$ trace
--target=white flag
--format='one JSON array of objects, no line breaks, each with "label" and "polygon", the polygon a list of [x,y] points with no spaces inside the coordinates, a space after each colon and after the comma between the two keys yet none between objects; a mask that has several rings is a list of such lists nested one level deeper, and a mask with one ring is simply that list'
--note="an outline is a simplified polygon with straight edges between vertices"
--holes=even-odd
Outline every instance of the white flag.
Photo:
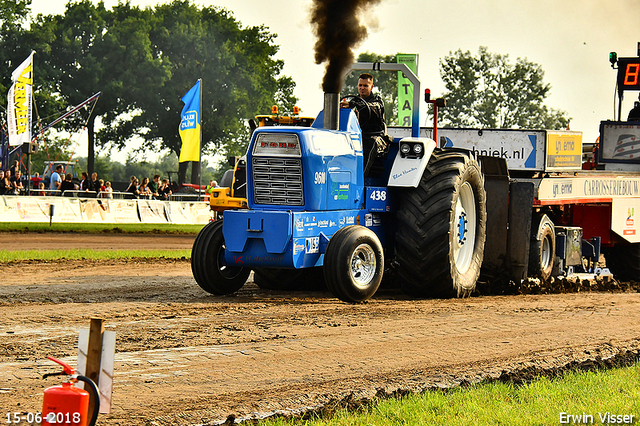
[{"label": "white flag", "polygon": [[31,138],[32,108],[33,63],[33,56],[34,52],[32,51],[29,57],[19,66],[12,72],[12,85],[8,93],[8,116],[9,144],[13,146],[30,142]]}]

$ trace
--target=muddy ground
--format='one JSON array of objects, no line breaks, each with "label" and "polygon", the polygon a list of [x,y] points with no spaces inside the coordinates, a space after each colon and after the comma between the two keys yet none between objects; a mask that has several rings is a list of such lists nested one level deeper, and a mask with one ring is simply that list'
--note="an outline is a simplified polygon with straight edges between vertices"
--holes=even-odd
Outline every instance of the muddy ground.
[{"label": "muddy ground", "polygon": [[[523,378],[572,366],[614,363],[637,358],[640,351],[640,294],[636,291],[591,292],[542,295],[484,296],[461,300],[411,300],[395,289],[383,289],[372,300],[360,305],[344,304],[326,292],[268,292],[248,282],[236,295],[221,297],[208,295],[193,281],[188,260],[26,262],[0,265],[0,419],[5,422],[7,413],[41,411],[43,388],[59,383],[61,378],[42,379],[42,374],[58,370],[45,356],[52,355],[75,365],[78,329],[88,328],[90,317],[104,317],[107,330],[117,332],[112,414],[100,415],[99,425],[181,425],[214,424],[229,417],[260,416],[279,411],[289,412],[326,407],[382,396],[501,377]],[[195,236],[149,236],[0,234],[0,246],[5,248],[28,245],[63,247],[128,248],[189,248]]]}]

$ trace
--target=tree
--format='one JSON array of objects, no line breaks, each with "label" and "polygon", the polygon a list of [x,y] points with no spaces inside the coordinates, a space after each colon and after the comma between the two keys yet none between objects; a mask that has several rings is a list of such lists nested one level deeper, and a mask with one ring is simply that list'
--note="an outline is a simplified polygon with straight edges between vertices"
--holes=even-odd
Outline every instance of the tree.
[{"label": "tree", "polygon": [[447,107],[439,110],[443,125],[460,127],[507,128],[524,128],[563,129],[567,127],[569,120],[565,112],[546,107],[543,103],[552,86],[543,82],[544,72],[540,66],[525,59],[518,58],[515,64],[510,63],[508,56],[489,52],[486,47],[480,47],[477,57],[461,50],[451,53],[440,61],[440,74],[447,90],[443,95],[447,100]]},{"label": "tree", "polygon": [[101,90],[102,95],[86,120],[89,149],[87,169],[90,174],[94,169],[94,152],[96,120],[101,118],[103,124],[109,126],[117,117],[134,113],[144,99],[152,95],[157,85],[162,85],[170,75],[161,59],[152,56],[148,34],[150,30],[153,16],[150,10],[132,7],[127,3],[120,3],[110,11],[106,10],[102,2],[95,5],[89,0],[82,0],[76,3],[68,3],[64,16],[40,16],[31,29],[33,40],[40,45],[44,74],[49,81],[55,82],[53,90],[69,105],[75,105]]},{"label": "tree", "polygon": [[31,0],[3,0],[0,4],[0,21],[3,26],[8,26],[12,27],[21,25],[26,19],[30,11]]},{"label": "tree", "polygon": [[[388,125],[398,125],[397,114],[398,108],[397,104],[398,90],[398,80],[396,72],[382,71],[369,71],[368,73],[372,74],[374,78],[374,87],[382,98],[385,106],[385,118]],[[357,62],[364,62],[396,63],[396,55],[382,55],[369,52],[358,54]],[[346,77],[342,92],[342,96],[349,95],[357,95],[358,76],[364,71],[351,71]]]},{"label": "tree", "polygon": [[245,146],[248,142],[245,120],[259,113],[265,113],[277,101],[282,109],[290,111],[297,100],[291,95],[294,84],[290,77],[280,76],[284,62],[273,58],[279,47],[273,44],[275,35],[268,32],[264,26],[243,28],[228,11],[214,7],[200,8],[189,1],[176,0],[170,3],[157,5],[153,12],[153,25],[149,33],[153,58],[160,58],[171,74],[170,79],[156,86],[152,92],[137,104],[139,108],[129,121],[112,121],[111,126],[100,133],[101,143],[110,143],[120,148],[133,133],[147,141],[146,149],[152,150],[169,149],[178,155],[181,145],[177,129],[183,104],[180,99],[201,77],[203,104],[202,110],[203,146],[204,152],[235,151],[238,144]]},{"label": "tree", "polygon": [[7,105],[6,100],[6,95],[11,83],[11,76],[13,69],[21,63],[30,54],[30,49],[23,47],[22,40],[22,36],[25,32],[22,26],[27,20],[30,10],[31,0],[3,0],[0,4],[0,99],[1,105]]},{"label": "tree", "polygon": [[296,100],[293,94],[294,83],[290,77],[281,75],[283,62],[274,58],[278,48],[274,43],[275,35],[262,26],[243,28],[228,11],[215,7],[198,7],[189,0],[175,0],[171,3],[141,9],[123,1],[108,11],[101,1],[95,4],[90,0],[68,2],[64,15],[37,15],[28,31],[20,25],[5,25],[6,22],[23,22],[30,0],[9,0],[0,5],[1,32],[0,37],[0,70],[4,71],[0,77],[1,101],[8,86],[11,72],[32,50],[36,50],[34,93],[39,114],[51,119],[97,92],[103,92],[94,109],[88,109],[76,117],[75,123],[67,122],[65,126],[87,125],[89,148],[87,163],[88,172],[94,169],[94,144],[100,147],[122,149],[130,139],[142,138],[147,142],[141,150],[156,151],[167,148],[178,154],[181,144],[177,131],[182,105],[180,99],[200,77],[203,81],[203,151],[212,153],[226,152],[232,154],[242,153],[248,142],[246,119],[269,110],[272,104],[278,103],[282,111],[292,110]]}]

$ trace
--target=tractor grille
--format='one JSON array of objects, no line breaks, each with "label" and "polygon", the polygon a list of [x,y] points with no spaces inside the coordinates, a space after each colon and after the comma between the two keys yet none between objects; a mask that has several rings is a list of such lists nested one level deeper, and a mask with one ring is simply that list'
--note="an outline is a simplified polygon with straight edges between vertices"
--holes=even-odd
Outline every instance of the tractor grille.
[{"label": "tractor grille", "polygon": [[295,159],[291,158],[275,158],[253,157],[252,166],[255,204],[300,206],[304,205],[302,170],[302,160],[299,158]]}]

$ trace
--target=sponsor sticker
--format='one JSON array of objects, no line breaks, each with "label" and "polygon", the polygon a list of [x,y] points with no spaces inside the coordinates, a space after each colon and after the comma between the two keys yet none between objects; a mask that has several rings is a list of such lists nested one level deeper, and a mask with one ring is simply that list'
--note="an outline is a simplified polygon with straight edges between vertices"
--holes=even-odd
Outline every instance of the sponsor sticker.
[{"label": "sponsor sticker", "polygon": [[305,243],[305,253],[308,254],[319,253],[319,237],[309,237],[311,238],[306,238]]},{"label": "sponsor sticker", "polygon": [[293,255],[296,255],[305,251],[305,240],[301,238],[297,239],[294,239],[293,248]]}]

